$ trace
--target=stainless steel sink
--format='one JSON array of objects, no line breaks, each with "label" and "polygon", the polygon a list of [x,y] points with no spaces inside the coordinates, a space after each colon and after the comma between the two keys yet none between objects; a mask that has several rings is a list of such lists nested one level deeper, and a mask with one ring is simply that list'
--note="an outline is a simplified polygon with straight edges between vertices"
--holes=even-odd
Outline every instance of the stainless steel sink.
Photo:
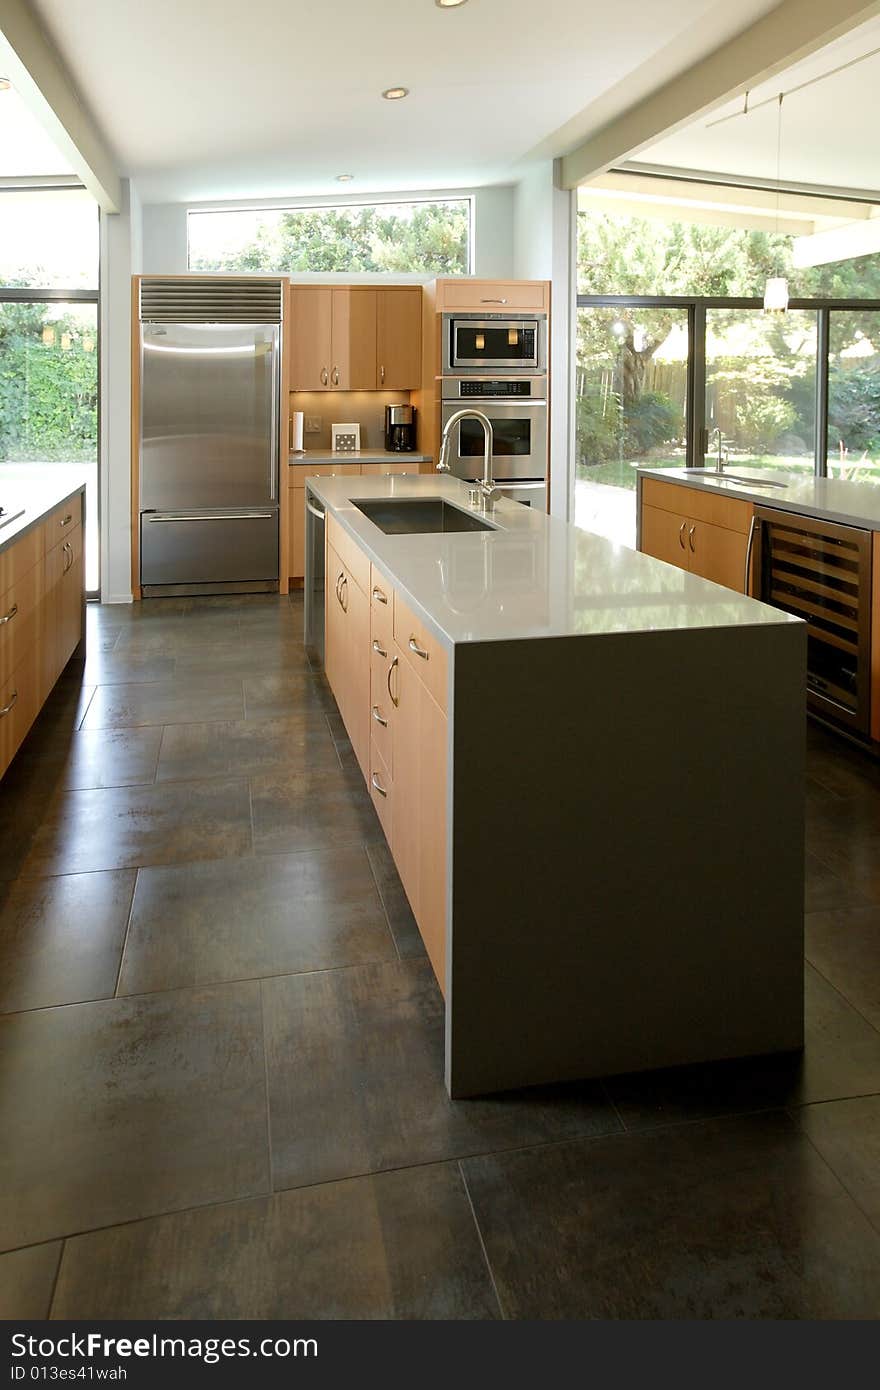
[{"label": "stainless steel sink", "polygon": [[757,488],[765,488],[785,490],[788,486],[786,483],[737,475],[726,471],[719,473],[712,469],[687,468],[682,471],[689,476],[718,485],[730,484]]},{"label": "stainless steel sink", "polygon": [[353,504],[384,533],[394,535],[447,533],[497,530],[493,524],[440,498],[384,499],[352,499]]},{"label": "stainless steel sink", "polygon": [[25,510],[24,508],[11,512],[7,512],[4,508],[0,508],[0,529],[4,528],[22,516]]}]

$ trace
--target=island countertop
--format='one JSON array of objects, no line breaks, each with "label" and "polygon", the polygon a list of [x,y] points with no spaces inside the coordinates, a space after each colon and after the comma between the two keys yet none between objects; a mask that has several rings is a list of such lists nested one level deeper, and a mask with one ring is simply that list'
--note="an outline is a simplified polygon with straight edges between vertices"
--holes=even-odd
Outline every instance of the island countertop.
[{"label": "island countertop", "polygon": [[[20,470],[0,466],[0,502],[4,515],[0,515],[0,553],[6,550],[54,510],[87,487],[85,473],[74,467],[44,467],[40,465],[26,465]],[[12,520],[3,526],[5,515],[11,516]]]},{"label": "island countertop", "polygon": [[[723,473],[719,475],[712,469],[694,472],[684,469],[663,469],[640,467],[637,472],[640,477],[675,483],[704,492],[710,490],[759,505],[810,516],[835,523],[880,531],[880,485],[836,478],[818,478],[811,474],[741,467],[733,461],[726,466],[726,474],[753,480],[758,484],[750,487],[748,482],[736,483]],[[783,486],[760,486],[761,480]]]},{"label": "island countertop", "polygon": [[356,506],[358,499],[440,497],[469,511],[467,484],[447,476],[311,477],[306,486],[446,644],[504,641],[520,638],[552,638],[721,628],[783,626],[801,622],[785,613],[520,504],[502,498],[486,517],[493,529],[481,532],[387,535]]}]

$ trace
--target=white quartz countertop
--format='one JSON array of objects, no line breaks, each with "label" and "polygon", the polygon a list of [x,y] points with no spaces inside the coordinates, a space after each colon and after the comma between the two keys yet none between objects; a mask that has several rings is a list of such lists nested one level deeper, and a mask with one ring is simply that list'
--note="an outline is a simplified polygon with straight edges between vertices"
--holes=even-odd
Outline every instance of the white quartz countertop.
[{"label": "white quartz countertop", "polygon": [[387,535],[354,505],[358,499],[440,497],[468,510],[468,486],[456,479],[434,475],[410,476],[310,477],[306,486],[447,644],[543,637],[573,637],[620,633],[678,631],[706,628],[784,625],[801,620],[515,502],[502,499],[488,518],[496,528],[487,532]]},{"label": "white quartz countertop", "polygon": [[356,451],[334,451],[330,449],[312,449],[301,452],[291,452],[288,459],[290,467],[298,467],[316,463],[336,462],[341,463],[379,463],[388,462],[416,464],[433,460],[431,455],[413,451],[392,451],[381,448],[363,448]]},{"label": "white quartz countertop", "polygon": [[840,524],[880,530],[880,484],[852,481],[834,478],[817,478],[813,475],[740,467],[732,460],[727,467],[727,473],[749,479],[781,483],[783,487],[763,487],[726,481],[710,470],[705,473],[691,473],[683,469],[661,469],[639,468],[639,475],[663,481],[672,481],[704,492],[710,490],[768,507],[809,515]]},{"label": "white quartz countertop", "polygon": [[[0,502],[4,515],[0,515],[0,552],[6,549],[35,525],[41,522],[47,514],[85,488],[87,482],[85,469],[69,465],[51,465],[34,464],[30,465],[0,465]],[[3,525],[6,515],[15,518]]]}]

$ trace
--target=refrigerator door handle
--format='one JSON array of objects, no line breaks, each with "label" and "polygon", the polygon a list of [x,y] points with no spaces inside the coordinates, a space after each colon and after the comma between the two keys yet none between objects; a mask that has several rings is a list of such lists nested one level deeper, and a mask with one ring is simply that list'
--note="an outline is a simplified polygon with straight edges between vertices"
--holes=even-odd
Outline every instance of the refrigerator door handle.
[{"label": "refrigerator door handle", "polygon": [[273,367],[272,371],[270,440],[269,461],[269,497],[271,501],[277,501],[278,465],[280,454],[280,362],[281,352],[280,331],[276,329],[273,335]]},{"label": "refrigerator door handle", "polygon": [[236,520],[259,520],[270,519],[276,514],[272,512],[226,512],[214,514],[202,514],[201,515],[149,512],[144,512],[143,519],[151,524],[177,522],[206,522]]}]

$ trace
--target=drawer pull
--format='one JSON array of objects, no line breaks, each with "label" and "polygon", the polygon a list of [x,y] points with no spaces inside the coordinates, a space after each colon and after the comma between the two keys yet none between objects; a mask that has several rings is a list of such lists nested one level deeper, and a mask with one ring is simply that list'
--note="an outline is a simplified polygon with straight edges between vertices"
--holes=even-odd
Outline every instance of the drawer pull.
[{"label": "drawer pull", "polygon": [[341,580],[339,601],[343,611],[347,613],[348,609],[347,592],[348,581],[347,576],[343,576]]},{"label": "drawer pull", "polygon": [[389,696],[395,708],[399,707],[399,699],[394,696],[391,685],[391,679],[393,671],[398,664],[398,658],[395,656],[390,663],[387,675],[387,685]]},{"label": "drawer pull", "polygon": [[378,706],[373,704],[372,709],[372,717],[381,727],[388,727],[388,720],[382,716]]},{"label": "drawer pull", "polygon": [[414,636],[410,636],[408,645],[410,650],[415,654],[426,661],[429,659],[429,655],[428,651],[421,647]]},{"label": "drawer pull", "polygon": [[60,528],[62,529],[69,525],[73,520],[73,516],[70,512],[60,523]]},{"label": "drawer pull", "polygon": [[387,790],[383,788],[379,780],[377,772],[373,772],[371,775],[371,785],[380,795],[387,798]]},{"label": "drawer pull", "polygon": [[372,589],[372,596],[374,600],[383,604],[387,605],[388,601],[387,596],[376,585]]},{"label": "drawer pull", "polygon": [[17,604],[13,604],[9,611],[0,619],[0,626],[7,624],[15,617],[18,611],[18,607]]},{"label": "drawer pull", "polygon": [[377,638],[372,640],[372,651],[382,657],[387,657],[387,651],[381,645]]},{"label": "drawer pull", "polygon": [[499,298],[483,297],[480,301],[481,303],[492,304],[497,304],[504,305],[508,303],[508,298]]},{"label": "drawer pull", "polygon": [[14,691],[8,704],[0,709],[0,717],[3,717],[10,713],[17,701],[18,697],[18,690]]},{"label": "drawer pull", "polygon": [[322,385],[327,386],[329,382],[329,378],[328,371],[326,367],[322,367],[320,377]]},{"label": "drawer pull", "polygon": [[687,521],[682,521],[679,533],[679,543],[682,549],[686,549],[685,540],[685,532],[687,524]]},{"label": "drawer pull", "polygon": [[68,542],[64,542],[62,549],[66,552],[68,558],[63,571],[64,574],[68,573],[72,567],[74,558],[72,546]]}]

